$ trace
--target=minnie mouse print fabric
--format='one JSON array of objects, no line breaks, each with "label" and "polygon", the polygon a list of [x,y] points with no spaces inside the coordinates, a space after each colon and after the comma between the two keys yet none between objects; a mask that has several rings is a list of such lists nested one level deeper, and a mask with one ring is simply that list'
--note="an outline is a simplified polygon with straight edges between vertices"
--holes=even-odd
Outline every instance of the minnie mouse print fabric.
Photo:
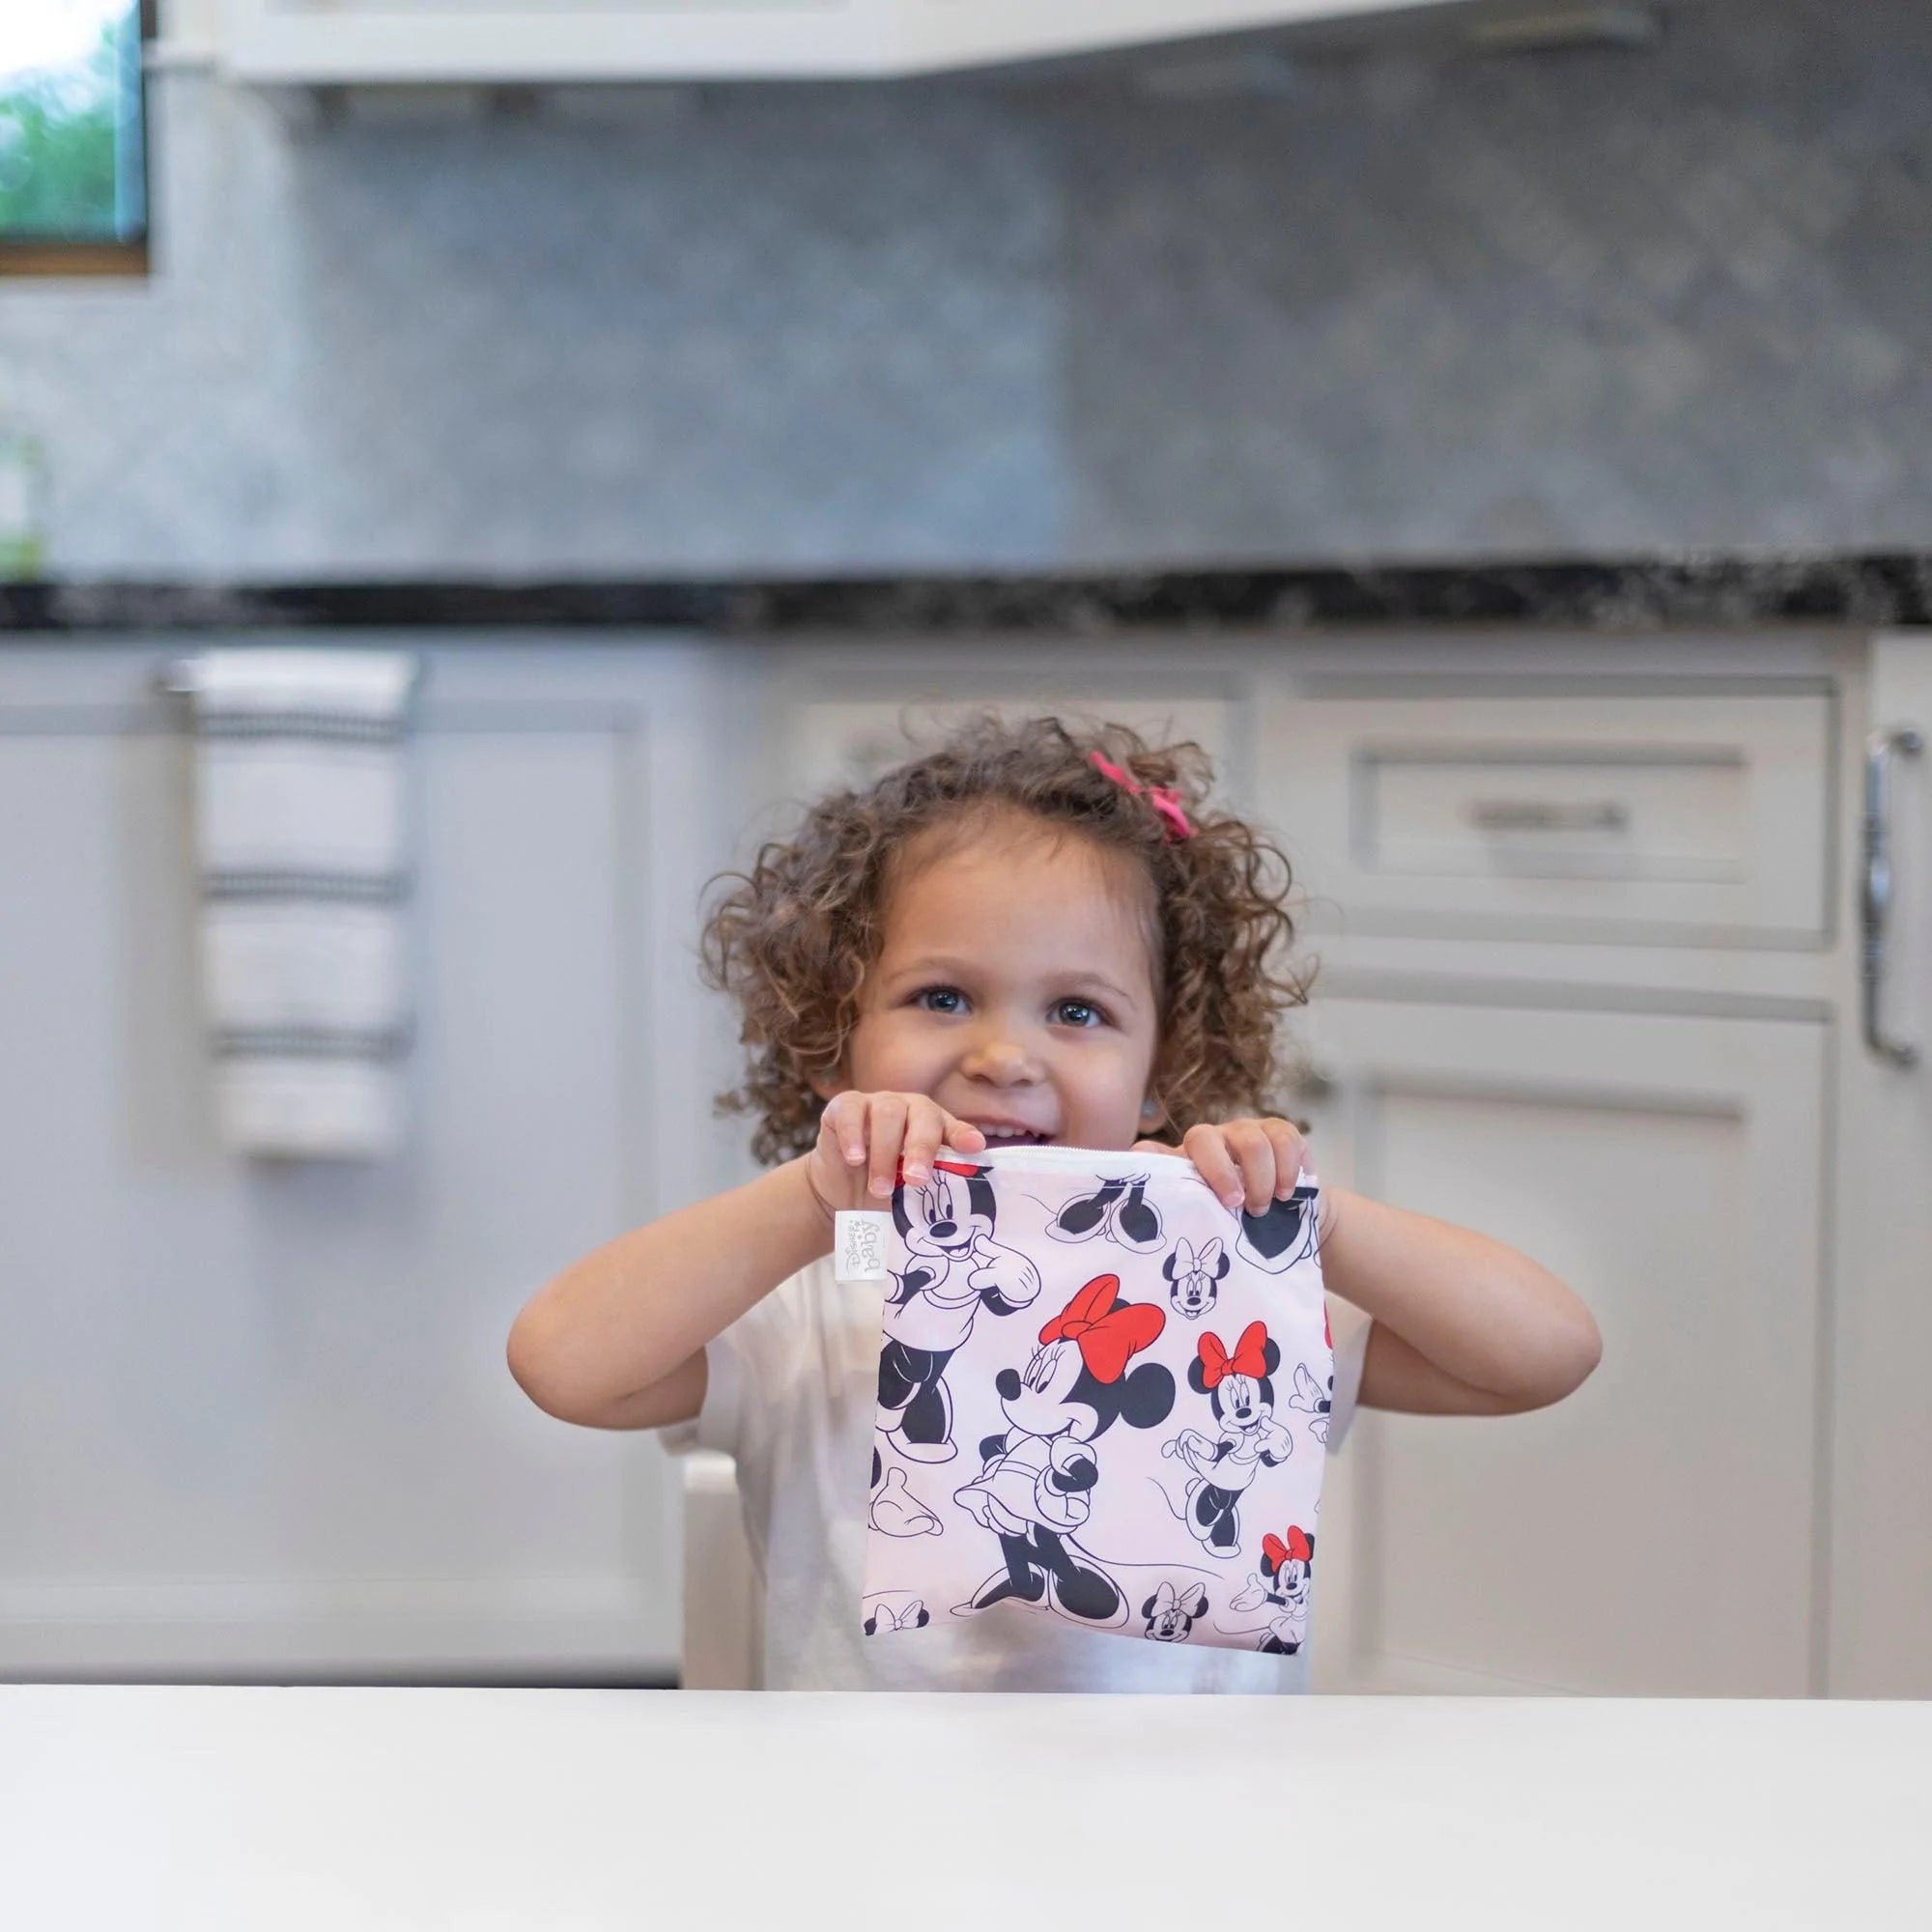
[{"label": "minnie mouse print fabric", "polygon": [[1186,1157],[1037,1146],[941,1156],[924,1186],[896,1185],[890,1213],[842,1216],[839,1262],[844,1279],[884,1278],[878,1419],[871,1463],[862,1628],[877,1637],[1013,1608],[1140,1640],[1203,1643],[1293,1655],[1305,1637],[1333,1367],[1316,1237],[1318,1187],[1310,1176],[1260,1216],[1225,1208]]}]

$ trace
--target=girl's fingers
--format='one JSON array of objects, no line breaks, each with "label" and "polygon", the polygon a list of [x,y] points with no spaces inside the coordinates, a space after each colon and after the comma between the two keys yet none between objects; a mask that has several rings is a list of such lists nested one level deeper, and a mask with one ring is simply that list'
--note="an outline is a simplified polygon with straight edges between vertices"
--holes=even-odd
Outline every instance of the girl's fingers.
[{"label": "girl's fingers", "polygon": [[1183,1137],[1182,1147],[1208,1183],[1226,1207],[1233,1210],[1240,1208],[1243,1198],[1242,1179],[1225,1140],[1225,1129],[1198,1122]]},{"label": "girl's fingers", "polygon": [[862,1165],[866,1158],[867,1125],[866,1096],[849,1091],[837,1095],[829,1102],[822,1118],[822,1125],[832,1133],[840,1157],[848,1167]]},{"label": "girl's fingers", "polygon": [[903,1097],[889,1093],[870,1096],[868,1149],[869,1155],[868,1191],[872,1196],[882,1199],[890,1198],[894,1190],[897,1165],[906,1126],[907,1105]]},{"label": "girl's fingers", "polygon": [[875,1198],[890,1198],[901,1170],[910,1184],[923,1184],[930,1178],[931,1164],[942,1145],[949,1142],[964,1151],[977,1151],[985,1145],[980,1129],[951,1115],[923,1096],[889,1094],[865,1094],[849,1090],[830,1099],[821,1116],[821,1138],[834,1157],[848,1169],[866,1168],[865,1191]]},{"label": "girl's fingers", "polygon": [[909,1107],[902,1157],[903,1178],[908,1185],[921,1186],[929,1179],[931,1163],[947,1132],[951,1117],[932,1103],[920,1100]]},{"label": "girl's fingers", "polygon": [[1223,1132],[1240,1169],[1240,1184],[1247,1212],[1258,1215],[1265,1212],[1273,1198],[1276,1177],[1276,1155],[1274,1146],[1259,1120],[1242,1120],[1225,1125]]},{"label": "girl's fingers", "polygon": [[1287,1199],[1297,1186],[1306,1144],[1299,1132],[1290,1122],[1271,1117],[1262,1122],[1275,1151],[1275,1199]]},{"label": "girl's fingers", "polygon": [[961,1151],[978,1151],[984,1144],[984,1136],[977,1127],[960,1121],[932,1102],[920,1098],[909,1101],[900,1171],[909,1185],[923,1185],[930,1179],[932,1163],[944,1145]]}]

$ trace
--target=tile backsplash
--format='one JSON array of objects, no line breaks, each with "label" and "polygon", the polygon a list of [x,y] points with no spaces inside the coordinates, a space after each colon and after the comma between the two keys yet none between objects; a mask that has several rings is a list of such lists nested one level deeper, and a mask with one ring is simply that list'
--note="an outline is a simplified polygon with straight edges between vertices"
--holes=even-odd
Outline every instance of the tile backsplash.
[{"label": "tile backsplash", "polygon": [[56,573],[209,576],[696,574],[1130,566],[1156,561],[1924,545],[1932,517],[1932,14],[1918,0],[1684,0],[1657,45],[1498,57],[1397,40],[1224,65],[1215,84],[1171,85],[1182,53],[884,86],[565,90],[514,114],[351,103],[340,117],[181,71],[155,80],[156,270],[147,284],[0,284],[0,407],[43,440],[53,480],[47,566]]}]

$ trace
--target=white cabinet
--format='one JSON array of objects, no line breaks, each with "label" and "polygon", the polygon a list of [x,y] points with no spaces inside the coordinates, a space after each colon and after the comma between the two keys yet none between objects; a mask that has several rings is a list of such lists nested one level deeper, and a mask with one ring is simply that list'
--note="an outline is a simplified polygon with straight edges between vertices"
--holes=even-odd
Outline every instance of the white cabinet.
[{"label": "white cabinet", "polygon": [[535,1285],[598,1239],[749,1174],[746,1123],[710,1113],[739,1068],[733,1017],[695,970],[701,889],[831,781],[862,781],[965,706],[1099,714],[1211,752],[1221,800],[1261,816],[1295,860],[1322,969],[1294,1031],[1330,1088],[1308,1102],[1324,1177],[1509,1238],[1576,1283],[1604,1328],[1604,1363],[1577,1397],[1545,1412],[1489,1420],[1362,1415],[1324,1501],[1314,1670],[1326,1688],[1932,1695],[1932,753],[1894,773],[1896,923],[1882,1019],[1928,1055],[1902,1067],[1861,1044],[1856,905],[1861,749],[1872,726],[1932,724],[1932,637],[1744,639],[1204,638],[813,640],[437,641],[416,753],[423,891],[414,914],[422,995],[408,1152],[376,1166],[256,1166],[215,1147],[193,980],[186,733],[150,680],[182,640],[0,652],[0,1231],[11,1328],[0,1361],[0,1674],[651,1678],[677,1656],[676,1501],[650,1437],[568,1429],[527,1404],[502,1362],[509,1321]]},{"label": "white cabinet", "polygon": [[1006,0],[568,0],[568,5],[518,0],[222,0],[222,65],[235,78],[265,82],[444,81],[507,82],[895,75],[1027,59],[1380,10],[1360,0],[1088,0],[1074,7],[1045,7]]},{"label": "white cabinet", "polygon": [[1838,1240],[1833,1351],[1830,1683],[1837,1694],[1932,1697],[1932,633],[1877,639],[1864,724],[1872,734],[1916,727],[1929,750],[1896,759],[1889,791],[1895,899],[1875,1019],[1883,1038],[1916,1047],[1915,1064],[1900,1065],[1861,1040],[1862,1019],[1848,1028],[1837,1096],[1842,1132],[1835,1167]]},{"label": "white cabinet", "polygon": [[74,647],[0,656],[0,1233],[8,1319],[0,1364],[0,1674],[664,1677],[676,1665],[679,1596],[672,1495],[653,1438],[564,1429],[529,1405],[507,1374],[504,1340],[519,1305],[568,1256],[711,1184],[716,1143],[658,1099],[706,1091],[682,929],[667,932],[654,905],[688,906],[704,860],[704,723],[695,707],[695,655],[670,646],[616,652],[447,650],[432,668],[421,735],[413,747],[420,888],[413,911],[419,1015],[407,1150],[383,1163],[250,1162],[216,1144],[197,1004],[185,715],[150,685],[177,639],[143,648]]},{"label": "white cabinet", "polygon": [[1275,678],[1262,707],[1265,811],[1293,850],[1324,968],[1299,1034],[1330,1090],[1309,1101],[1321,1171],[1370,1195],[1499,1236],[1576,1285],[1604,1330],[1603,1364],[1577,1396],[1542,1413],[1475,1422],[1365,1413],[1324,1507],[1319,1681],[1334,1690],[1548,1690],[1610,1694],[1790,1695],[1830,1689],[1833,1257],[1827,1251],[1837,1033],[1844,1016],[1843,792],[1861,665],[1849,652],[1764,654],[1687,639],[1648,652],[1626,640],[1445,645],[1427,663],[1398,648]]},{"label": "white cabinet", "polygon": [[1327,1689],[1567,1690],[1610,1694],[1803,1695],[1810,1685],[1817,1588],[1818,1350],[1823,1274],[1818,1122],[1825,1103],[1827,1029],[1814,1023],[1321,998],[1307,1016],[1313,1062],[1330,1090],[1313,1108],[1313,1144],[1324,1178],[1508,1240],[1543,1260],[1584,1296],[1604,1332],[1604,1361],[1579,1393],[1554,1407],[1521,1416],[1464,1420],[1362,1413],[1322,1502],[1316,1663]]}]

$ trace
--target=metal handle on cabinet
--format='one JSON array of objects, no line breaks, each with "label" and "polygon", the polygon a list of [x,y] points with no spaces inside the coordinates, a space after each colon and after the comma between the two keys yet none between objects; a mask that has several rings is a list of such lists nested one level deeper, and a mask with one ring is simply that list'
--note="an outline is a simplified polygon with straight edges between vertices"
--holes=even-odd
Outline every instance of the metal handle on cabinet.
[{"label": "metal handle on cabinet", "polygon": [[1923,749],[1924,737],[1916,728],[1902,727],[1873,732],[1866,745],[1862,886],[1861,903],[1862,940],[1861,965],[1862,1033],[1866,1044],[1876,1056],[1901,1068],[1916,1065],[1919,1056],[1917,1044],[1889,1038],[1884,1034],[1879,1000],[1885,975],[1889,921],[1893,897],[1889,815],[1889,780],[1893,753],[1916,757]]},{"label": "metal handle on cabinet", "polygon": [[1532,800],[1486,799],[1471,801],[1466,810],[1469,820],[1481,831],[1494,833],[1520,832],[1619,832],[1628,828],[1628,809],[1614,800],[1590,803],[1577,803]]}]

